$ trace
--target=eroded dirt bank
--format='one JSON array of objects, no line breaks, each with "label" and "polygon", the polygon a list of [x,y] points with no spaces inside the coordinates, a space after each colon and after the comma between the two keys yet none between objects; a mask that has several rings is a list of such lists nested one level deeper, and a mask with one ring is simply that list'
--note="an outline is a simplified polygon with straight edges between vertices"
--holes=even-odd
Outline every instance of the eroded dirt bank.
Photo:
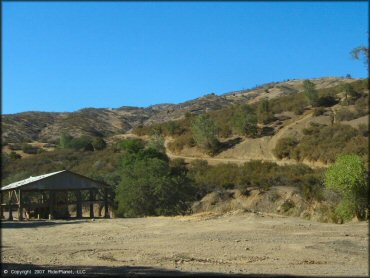
[{"label": "eroded dirt bank", "polygon": [[368,223],[330,224],[315,222],[293,217],[250,213],[219,216],[204,214],[182,217],[158,217],[131,219],[107,219],[40,222],[2,222],[2,263],[7,264],[30,264],[40,266],[93,266],[108,267],[113,271],[129,266],[133,269],[137,266],[143,266],[188,272],[209,272],[255,274],[274,274],[364,276],[368,274]]}]

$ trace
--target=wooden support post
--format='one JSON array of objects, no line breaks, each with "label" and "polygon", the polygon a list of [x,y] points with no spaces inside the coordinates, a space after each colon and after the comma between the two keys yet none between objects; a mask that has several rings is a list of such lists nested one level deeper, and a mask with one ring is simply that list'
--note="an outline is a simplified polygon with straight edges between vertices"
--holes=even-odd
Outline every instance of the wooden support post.
[{"label": "wooden support post", "polygon": [[94,205],[93,201],[95,201],[95,193],[93,189],[90,189],[89,194],[90,195],[89,198],[90,202],[91,202],[89,206],[90,208],[90,218],[94,218]]},{"label": "wooden support post", "polygon": [[13,220],[12,212],[12,208],[11,204],[12,200],[12,192],[13,191],[9,192],[8,208],[9,208],[8,220]]},{"label": "wooden support post", "polygon": [[21,190],[18,190],[18,194],[19,198],[18,203],[18,221],[24,220],[23,219],[23,198],[22,196],[23,194]]},{"label": "wooden support post", "polygon": [[76,217],[78,218],[82,218],[82,195],[80,190],[79,189],[76,193],[76,197],[77,201],[76,206]]},{"label": "wooden support post", "polygon": [[49,191],[49,220],[51,220],[55,218],[54,208],[55,198],[55,192],[53,191]]},{"label": "wooden support post", "polygon": [[3,195],[5,193],[1,192],[0,193],[0,205],[1,203],[0,208],[0,219],[3,219],[4,217],[4,212],[2,204],[3,204],[3,198],[4,200]]},{"label": "wooden support post", "polygon": [[109,218],[109,210],[108,195],[108,189],[105,188],[104,191],[104,209],[105,213],[104,214],[104,218]]},{"label": "wooden support post", "polygon": [[38,219],[42,218],[46,218],[47,216],[46,212],[47,212],[46,206],[45,203],[46,205],[47,196],[45,191],[42,191],[42,196],[41,200],[42,208],[40,211],[38,218]]},{"label": "wooden support post", "polygon": [[101,217],[102,215],[102,210],[104,206],[103,207],[102,203],[99,203],[98,206],[98,217]]},{"label": "wooden support post", "polygon": [[115,218],[115,215],[112,205],[109,206],[110,214],[110,218]]}]

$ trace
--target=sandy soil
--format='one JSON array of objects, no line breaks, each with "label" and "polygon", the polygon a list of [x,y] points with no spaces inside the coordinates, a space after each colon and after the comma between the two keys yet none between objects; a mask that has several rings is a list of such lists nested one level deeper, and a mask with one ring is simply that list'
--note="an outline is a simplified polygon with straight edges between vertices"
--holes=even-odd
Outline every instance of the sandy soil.
[{"label": "sandy soil", "polygon": [[[2,222],[2,258],[3,266],[18,265],[18,267],[34,265],[50,268],[72,266],[84,268],[97,273],[103,269],[107,273],[123,273],[131,275],[141,273],[151,274],[156,273],[173,275],[209,272],[215,273],[274,274],[357,276],[364,276],[368,274],[368,223],[364,222],[339,225],[314,222],[292,217],[250,213],[219,216],[207,214],[182,217],[158,217],[131,219],[109,219],[57,221]],[[164,272],[177,270],[181,272]]]}]

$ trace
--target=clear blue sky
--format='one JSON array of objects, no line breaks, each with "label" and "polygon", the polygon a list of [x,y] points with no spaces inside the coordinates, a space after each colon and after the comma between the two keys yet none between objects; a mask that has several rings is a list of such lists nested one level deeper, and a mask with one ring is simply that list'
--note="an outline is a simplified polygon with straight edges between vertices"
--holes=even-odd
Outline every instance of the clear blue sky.
[{"label": "clear blue sky", "polygon": [[161,103],[178,103],[212,92],[218,94],[250,87],[268,82],[296,78],[308,78],[328,76],[343,76],[348,73],[355,77],[367,77],[367,72],[364,63],[351,59],[349,52],[354,46],[367,45],[368,19],[368,2],[315,2],[263,2],[213,2],[195,3],[170,2],[68,3],[64,2],[52,3],[33,2],[29,3],[3,2],[3,114],[25,111],[73,111],[86,107],[146,106]]}]

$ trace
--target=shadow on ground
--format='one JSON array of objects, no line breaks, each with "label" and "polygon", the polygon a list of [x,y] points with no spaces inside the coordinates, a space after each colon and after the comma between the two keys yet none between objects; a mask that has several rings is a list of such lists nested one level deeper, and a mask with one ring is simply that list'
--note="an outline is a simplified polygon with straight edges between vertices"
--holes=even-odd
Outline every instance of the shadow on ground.
[{"label": "shadow on ground", "polygon": [[275,129],[272,127],[263,127],[261,131],[260,130],[260,135],[261,137],[266,136],[273,136],[275,133]]},{"label": "shadow on ground", "polygon": [[[231,274],[211,272],[189,272],[167,269],[144,266],[122,266],[118,267],[96,266],[73,266],[69,267],[63,266],[38,266],[29,264],[25,264],[3,263],[1,266],[1,277],[8,277],[23,275],[18,271],[25,271],[29,270],[27,276],[34,276],[74,277],[78,276],[97,277],[174,277],[172,276],[179,277],[275,277],[273,278],[282,277],[309,277],[307,276],[297,276],[282,274],[277,275],[271,274]],[[35,270],[44,270],[45,272],[41,275],[35,275]]]},{"label": "shadow on ground", "polygon": [[1,225],[0,225],[2,229],[11,228],[34,228],[51,226],[55,226],[69,224],[76,224],[86,222],[90,220],[85,220],[81,219],[81,220],[60,221],[44,220],[20,221],[1,221]]},{"label": "shadow on ground", "polygon": [[218,148],[217,154],[234,147],[236,145],[243,141],[241,137],[237,137],[237,138],[227,140],[227,141],[220,143],[219,150]]}]

